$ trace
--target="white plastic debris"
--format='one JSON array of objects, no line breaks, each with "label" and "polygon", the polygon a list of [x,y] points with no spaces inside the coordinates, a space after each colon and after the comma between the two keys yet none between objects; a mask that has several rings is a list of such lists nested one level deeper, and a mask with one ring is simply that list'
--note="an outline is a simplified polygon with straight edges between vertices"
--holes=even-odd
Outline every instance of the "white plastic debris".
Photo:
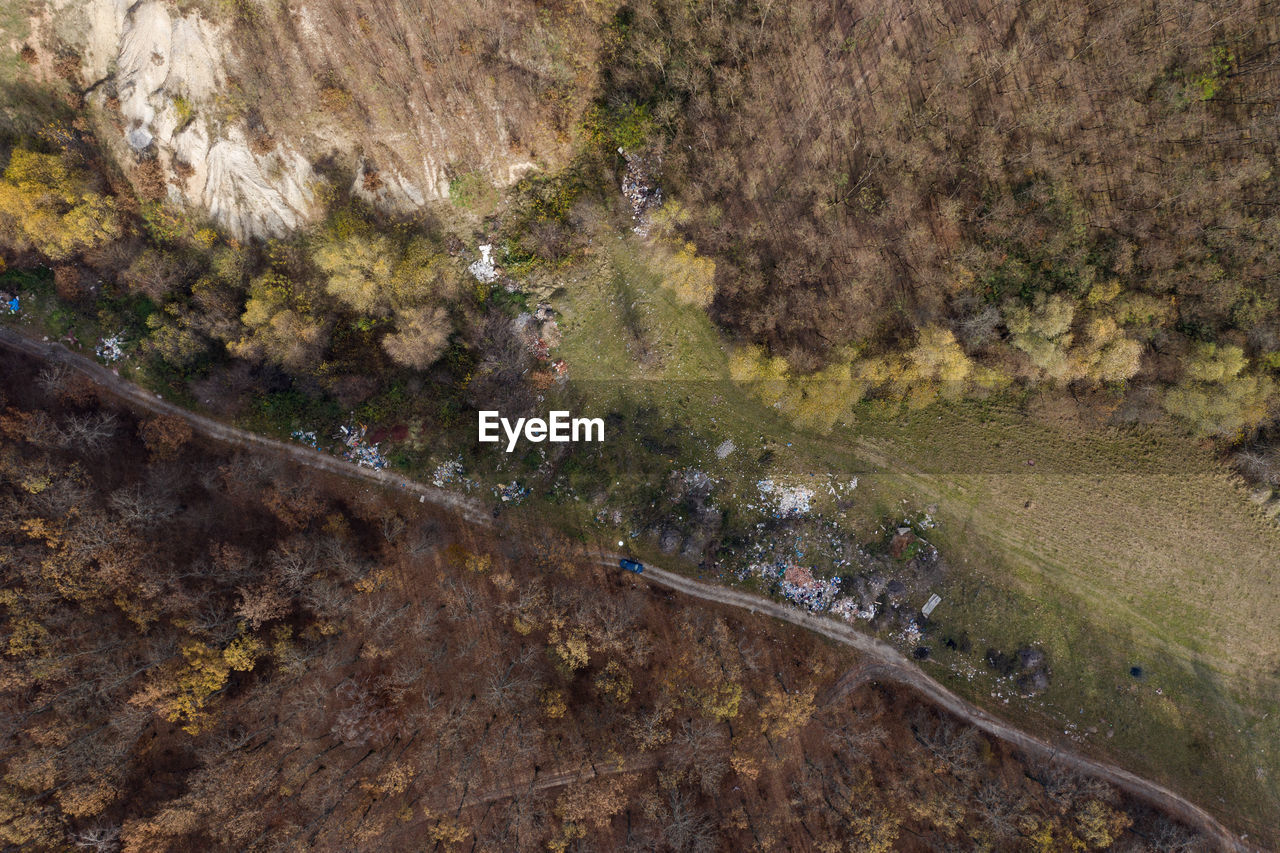
[{"label": "white plastic debris", "polygon": [[317,448],[318,444],[317,434],[313,431],[304,431],[300,429],[292,432],[291,437],[296,441],[298,441],[312,448]]},{"label": "white plastic debris", "polygon": [[468,267],[472,275],[479,281],[486,284],[494,282],[497,278],[497,273],[491,256],[492,244],[484,244],[477,247],[482,256]]},{"label": "white plastic debris", "polygon": [[124,357],[123,347],[124,341],[123,332],[101,339],[95,349],[97,357],[107,363],[113,363]]},{"label": "white plastic debris", "polygon": [[801,486],[785,486],[777,483],[771,479],[763,479],[756,484],[762,498],[773,504],[775,517],[794,517],[808,514],[811,510],[811,503],[814,496],[814,490]]}]

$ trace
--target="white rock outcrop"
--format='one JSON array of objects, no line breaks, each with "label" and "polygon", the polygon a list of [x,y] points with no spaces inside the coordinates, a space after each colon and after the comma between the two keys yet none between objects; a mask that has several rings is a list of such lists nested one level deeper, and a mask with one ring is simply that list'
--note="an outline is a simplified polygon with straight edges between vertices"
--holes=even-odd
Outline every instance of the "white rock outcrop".
[{"label": "white rock outcrop", "polygon": [[[496,185],[508,185],[559,157],[567,147],[560,125],[544,107],[541,75],[555,70],[554,55],[538,53],[556,40],[538,30],[554,24],[539,16],[536,2],[521,0],[502,13],[531,34],[511,44],[522,52],[497,63],[470,52],[439,60],[441,45],[451,45],[470,31],[460,18],[423,31],[411,0],[390,0],[385,16],[353,16],[343,0],[293,0],[287,5],[264,4],[253,25],[212,22],[191,6],[160,0],[51,0],[30,22],[44,44],[64,43],[78,50],[94,104],[107,110],[118,109],[123,122],[117,138],[105,123],[100,132],[123,158],[157,158],[169,187],[170,198],[204,212],[238,238],[277,236],[306,224],[319,216],[317,163],[350,170],[350,191],[383,210],[406,216],[449,196],[449,175],[458,170],[482,173]],[[483,0],[462,0],[476,14],[494,13]]]},{"label": "white rock outcrop", "polygon": [[179,163],[183,176],[170,183],[170,198],[206,212],[216,223],[238,238],[280,235],[305,223],[315,214],[314,171],[305,156],[285,143],[265,153],[254,153],[243,123],[217,121],[208,108],[228,84],[224,63],[230,47],[226,32],[195,14],[176,15],[167,4],[154,0],[130,3],[119,0],[89,0],[85,3],[63,2],[61,12],[76,16],[76,24],[84,27],[83,70],[87,80],[111,80],[124,122],[124,140],[137,156],[156,156],[170,175]]}]

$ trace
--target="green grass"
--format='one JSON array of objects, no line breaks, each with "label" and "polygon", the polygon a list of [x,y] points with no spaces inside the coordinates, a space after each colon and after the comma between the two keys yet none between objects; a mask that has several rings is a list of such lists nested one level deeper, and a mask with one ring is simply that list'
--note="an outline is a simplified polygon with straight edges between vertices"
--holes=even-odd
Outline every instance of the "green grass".
[{"label": "green grass", "polygon": [[[726,347],[704,314],[679,303],[633,241],[606,238],[605,249],[570,274],[553,301],[563,313],[563,356],[578,387],[601,404],[622,394],[685,420],[699,467],[721,480],[717,501],[741,500],[761,477],[860,476],[854,509],[843,522],[851,536],[869,537],[881,520],[933,504],[940,526],[929,534],[951,565],[929,643],[939,657],[929,665],[942,680],[975,701],[1040,732],[1077,741],[1082,749],[1108,757],[1183,792],[1253,835],[1274,842],[1280,814],[1276,780],[1280,779],[1280,638],[1274,628],[1280,603],[1275,554],[1280,554],[1280,529],[1266,521],[1209,451],[1161,429],[1124,430],[1066,420],[1005,400],[930,407],[913,413],[858,406],[854,420],[823,436],[800,431],[728,380]],[[986,647],[1011,651],[1030,642],[1048,651],[1053,679],[1046,694],[1026,701],[982,666]],[[973,648],[966,656],[942,648],[941,636],[967,632]],[[721,462],[711,450],[720,438],[731,438],[739,449]],[[835,507],[820,495],[814,510],[830,514]],[[774,452],[767,467],[757,463],[765,446]],[[1146,672],[1141,681],[1128,675],[1135,664]]]},{"label": "green grass", "polygon": [[27,67],[20,57],[19,51],[30,35],[30,28],[23,4],[14,3],[0,6],[0,34],[5,37],[3,41],[14,45],[13,49],[5,49],[0,55],[0,85],[9,83],[22,77]]},{"label": "green grass", "polygon": [[469,171],[458,175],[450,180],[448,191],[450,200],[456,205],[481,216],[488,215],[497,204],[498,194],[487,175],[478,171]]},{"label": "green grass", "polygon": [[[902,498],[939,504],[942,525],[934,538],[956,567],[937,618],[981,642],[1005,649],[1036,640],[1048,647],[1054,664],[1053,688],[1039,701],[1012,704],[1013,717],[1040,721],[1040,728],[1068,723],[1099,728],[1099,735],[1086,737],[1091,748],[1119,757],[1126,765],[1169,784],[1262,837],[1270,837],[1280,805],[1274,782],[1280,775],[1280,686],[1275,615],[1280,602],[1274,555],[1280,552],[1280,534],[1206,451],[1158,430],[1129,431],[1050,422],[997,406],[972,405],[914,413],[890,423],[867,420],[857,423],[857,454],[881,468],[865,482],[886,504]],[[1140,665],[1148,675],[1140,683],[1127,674],[1129,666]]]}]

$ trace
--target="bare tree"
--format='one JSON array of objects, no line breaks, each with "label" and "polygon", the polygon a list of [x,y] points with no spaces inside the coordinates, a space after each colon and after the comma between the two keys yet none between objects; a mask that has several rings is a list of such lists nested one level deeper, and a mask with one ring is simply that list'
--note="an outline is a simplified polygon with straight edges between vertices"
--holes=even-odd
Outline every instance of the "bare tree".
[{"label": "bare tree", "polygon": [[109,502],[122,521],[129,525],[144,528],[159,524],[173,516],[176,511],[173,501],[138,484],[123,487],[112,493]]},{"label": "bare tree", "polygon": [[42,392],[49,396],[55,395],[61,388],[68,378],[71,371],[67,365],[61,362],[53,362],[43,369],[37,377],[36,383]]},{"label": "bare tree", "polygon": [[1022,813],[1022,804],[1012,791],[1005,786],[996,782],[985,782],[974,795],[975,806],[984,824],[997,840],[1011,839],[1019,834],[1018,820]]},{"label": "bare tree", "polygon": [[438,528],[434,523],[428,522],[417,526],[406,543],[406,550],[412,557],[420,557],[434,550],[440,537]]},{"label": "bare tree", "polygon": [[72,834],[71,841],[77,848],[95,851],[95,853],[114,853],[121,848],[120,839],[120,826],[95,826]]},{"label": "bare tree", "polygon": [[384,538],[388,543],[393,544],[403,533],[407,526],[405,520],[397,513],[391,513],[383,517],[381,521],[381,530]]},{"label": "bare tree", "polygon": [[709,815],[698,809],[689,793],[680,789],[674,789],[668,796],[665,825],[663,835],[664,839],[674,850],[691,853],[708,853],[715,849],[716,837]]},{"label": "bare tree", "polygon": [[103,451],[116,431],[117,419],[114,413],[98,411],[85,414],[72,414],[67,417],[62,426],[61,433],[61,443],[64,447],[95,455]]}]

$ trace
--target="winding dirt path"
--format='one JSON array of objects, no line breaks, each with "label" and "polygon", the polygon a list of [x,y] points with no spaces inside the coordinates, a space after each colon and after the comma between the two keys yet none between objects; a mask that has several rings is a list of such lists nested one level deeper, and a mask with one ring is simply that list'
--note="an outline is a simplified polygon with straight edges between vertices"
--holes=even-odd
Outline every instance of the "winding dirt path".
[{"label": "winding dirt path", "polygon": [[1224,850],[1253,851],[1261,849],[1243,842],[1207,812],[1169,789],[1115,765],[1091,758],[1067,747],[1058,746],[1022,731],[958,696],[928,676],[915,664],[891,646],[837,621],[731,588],[698,581],[646,564],[641,578],[697,598],[770,616],[796,625],[854,648],[874,661],[876,665],[856,667],[847,685],[837,684],[829,701],[871,680],[885,680],[909,687],[958,718],[1030,754],[1086,774],[1098,776],[1130,794],[1151,803],[1200,831]]},{"label": "winding dirt path", "polygon": [[243,430],[168,402],[103,366],[58,344],[37,341],[0,325],[0,346],[23,353],[48,363],[65,365],[103,387],[116,397],[154,413],[171,415],[185,419],[200,433],[227,445],[284,456],[299,464],[344,477],[362,479],[418,496],[436,505],[456,512],[472,523],[492,525],[492,520],[480,503],[452,492],[412,481],[392,472],[361,467],[333,455],[298,444],[276,440]]},{"label": "winding dirt path", "polygon": [[[1196,829],[1222,849],[1250,853],[1262,850],[1239,839],[1208,812],[1169,789],[1115,765],[1085,756],[1069,747],[1056,745],[1024,732],[951,692],[933,679],[893,647],[840,622],[732,588],[694,580],[656,566],[646,565],[639,579],[709,602],[763,614],[802,627],[859,651],[874,663],[861,665],[834,686],[829,700],[869,680],[886,680],[911,688],[958,718],[1033,755],[1084,773],[1095,775],[1170,814]],[[363,468],[321,451],[256,435],[169,403],[97,363],[58,344],[36,341],[7,327],[0,327],[0,345],[52,364],[62,364],[91,379],[114,396],[151,412],[182,417],[203,435],[229,445],[279,455],[306,466],[346,477],[361,479],[406,492],[453,511],[478,526],[493,527],[493,518],[478,501],[406,479],[403,475]],[[581,774],[559,774],[536,781],[535,789],[570,783]],[[485,799],[498,799],[516,792],[491,792]],[[613,560],[602,564],[617,567]]]}]

